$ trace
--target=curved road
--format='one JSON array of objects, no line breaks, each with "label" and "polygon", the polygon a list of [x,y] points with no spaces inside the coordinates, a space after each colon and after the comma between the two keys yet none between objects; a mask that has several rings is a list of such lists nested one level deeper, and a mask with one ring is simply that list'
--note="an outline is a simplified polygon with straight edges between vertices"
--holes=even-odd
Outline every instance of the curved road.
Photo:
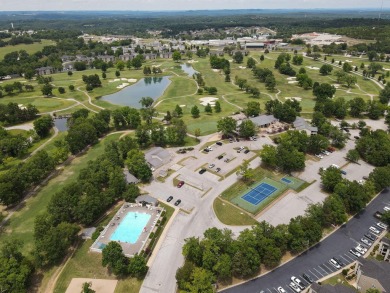
[{"label": "curved road", "polygon": [[335,232],[316,245],[289,262],[277,268],[265,275],[242,284],[222,291],[228,293],[259,293],[262,289],[265,292],[277,292],[276,287],[281,286],[288,292],[294,292],[287,286],[290,282],[290,277],[294,275],[304,281],[301,275],[305,273],[311,276],[315,281],[324,277],[337,270],[327,262],[333,257],[337,257],[347,264],[358,259],[350,253],[349,249],[356,246],[365,233],[367,233],[369,227],[378,221],[372,215],[377,211],[383,211],[383,207],[390,204],[390,189],[387,189],[377,196],[366,208]]}]

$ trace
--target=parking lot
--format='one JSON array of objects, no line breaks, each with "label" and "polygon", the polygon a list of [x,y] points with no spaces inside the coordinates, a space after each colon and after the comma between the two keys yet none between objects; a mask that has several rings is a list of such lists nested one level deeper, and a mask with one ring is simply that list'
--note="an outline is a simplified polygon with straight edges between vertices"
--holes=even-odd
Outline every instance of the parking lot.
[{"label": "parking lot", "polygon": [[368,247],[361,242],[361,238],[368,233],[370,226],[379,227],[375,224],[379,221],[373,216],[376,211],[383,211],[383,207],[390,204],[390,190],[385,190],[366,207],[366,209],[359,213],[339,229],[321,242],[311,248],[294,259],[280,267],[275,269],[269,273],[254,280],[222,291],[230,293],[258,293],[262,290],[265,292],[277,292],[277,287],[282,286],[288,292],[294,292],[289,286],[291,276],[295,276],[302,280],[305,285],[309,285],[302,276],[303,273],[307,274],[315,281],[323,278],[342,269],[337,269],[328,262],[333,257],[339,258],[346,266],[359,258],[352,254],[349,250],[359,245]]}]

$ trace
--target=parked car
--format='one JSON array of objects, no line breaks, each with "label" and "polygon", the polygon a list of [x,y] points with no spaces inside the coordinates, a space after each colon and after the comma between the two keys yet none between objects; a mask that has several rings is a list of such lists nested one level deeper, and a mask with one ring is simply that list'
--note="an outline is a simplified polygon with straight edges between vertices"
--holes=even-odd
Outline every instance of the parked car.
[{"label": "parked car", "polygon": [[365,238],[361,238],[361,242],[366,245],[370,247],[372,244],[372,242],[371,242]]},{"label": "parked car", "polygon": [[323,159],[325,157],[321,156],[323,155],[317,154],[315,156],[320,159]]},{"label": "parked car", "polygon": [[294,276],[292,276],[291,279],[299,288],[303,290],[305,287],[305,286],[302,281],[298,278]]},{"label": "parked car", "polygon": [[347,172],[343,170],[339,171],[342,173],[340,174],[346,175],[347,173]]},{"label": "parked car", "polygon": [[228,161],[229,163],[229,158],[227,158],[223,161],[227,163]]},{"label": "parked car", "polygon": [[221,159],[225,156],[221,155],[219,155],[217,158],[220,160]]},{"label": "parked car", "polygon": [[210,164],[208,167],[211,169],[216,166],[214,165],[216,164]]},{"label": "parked car", "polygon": [[298,293],[302,291],[301,290],[298,285],[293,282],[290,282],[289,286],[293,291]]},{"label": "parked car", "polygon": [[385,211],[390,211],[390,207],[386,206],[383,208]]},{"label": "parked car", "polygon": [[364,176],[362,177],[364,180],[368,180],[370,178],[368,176]]},{"label": "parked car", "polygon": [[246,154],[250,152],[247,148],[244,152],[244,154]]},{"label": "parked car", "polygon": [[325,150],[324,149],[321,153],[328,156],[330,155],[330,152],[329,152]]},{"label": "parked car", "polygon": [[222,146],[224,144],[220,141],[216,142],[217,145]]},{"label": "parked car", "polygon": [[278,293],[286,293],[286,291],[282,288],[284,287],[279,286],[277,289]]},{"label": "parked car", "polygon": [[229,138],[229,142],[232,143],[233,143],[233,139],[231,138]]},{"label": "parked car", "polygon": [[363,235],[368,239],[372,241],[375,241],[377,237],[374,235],[370,233],[367,233]]},{"label": "parked car", "polygon": [[342,267],[345,265],[343,261],[341,261],[341,259],[334,257],[332,258]]},{"label": "parked car", "polygon": [[350,253],[357,257],[361,257],[361,254],[355,249],[353,248],[349,250]]},{"label": "parked car", "polygon": [[355,136],[353,137],[357,140],[361,138],[359,136]]},{"label": "parked car", "polygon": [[376,234],[380,234],[381,231],[380,231],[376,228],[372,226],[369,228],[370,231]]},{"label": "parked car", "polygon": [[204,149],[203,150],[203,151],[208,153],[209,151],[210,150],[206,148]]},{"label": "parked car", "polygon": [[217,173],[221,171],[221,168],[216,168],[216,171]]},{"label": "parked car", "polygon": [[385,224],[381,222],[377,222],[376,224],[379,228],[383,229],[387,229],[387,225],[385,225]]},{"label": "parked car", "polygon": [[199,171],[199,174],[202,174],[206,172],[206,170],[207,169],[203,168]]},{"label": "parked car", "polygon": [[331,153],[333,153],[336,149],[333,147],[328,147],[327,150],[328,151]]},{"label": "parked car", "polygon": [[181,203],[181,199],[179,199],[173,204],[176,206],[177,206]]},{"label": "parked car", "polygon": [[302,275],[303,279],[304,279],[310,284],[314,282],[314,280],[310,277],[311,276],[305,273],[303,274]]},{"label": "parked car", "polygon": [[332,258],[332,259],[329,260],[329,263],[334,267],[337,269],[340,269],[341,267],[338,263],[337,261]]},{"label": "parked car", "polygon": [[179,188],[180,188],[186,183],[184,181],[180,181],[177,186]]},{"label": "parked car", "polygon": [[174,196],[170,196],[167,198],[167,202],[168,202],[172,201],[173,197]]},{"label": "parked car", "polygon": [[354,248],[362,255],[364,255],[367,251],[367,249],[359,245]]}]

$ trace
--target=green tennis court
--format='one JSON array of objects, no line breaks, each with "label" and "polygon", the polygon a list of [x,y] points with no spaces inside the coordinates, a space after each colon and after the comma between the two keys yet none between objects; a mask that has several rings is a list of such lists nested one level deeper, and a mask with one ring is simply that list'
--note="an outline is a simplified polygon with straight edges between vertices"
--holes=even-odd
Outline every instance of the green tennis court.
[{"label": "green tennis court", "polygon": [[306,182],[302,180],[295,177],[289,176],[283,176],[285,177],[281,178],[281,182],[287,186],[289,188],[293,190],[296,190],[300,188],[300,187]]}]

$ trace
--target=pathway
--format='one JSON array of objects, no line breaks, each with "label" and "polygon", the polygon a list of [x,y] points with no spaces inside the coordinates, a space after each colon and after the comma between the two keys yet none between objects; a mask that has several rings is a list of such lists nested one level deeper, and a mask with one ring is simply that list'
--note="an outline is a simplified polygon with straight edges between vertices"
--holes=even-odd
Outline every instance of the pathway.
[{"label": "pathway", "polygon": [[42,149],[55,138],[56,138],[59,132],[57,128],[55,127],[53,127],[54,131],[54,133],[52,137],[36,149],[27,156],[23,161],[24,162],[34,155],[35,154]]},{"label": "pathway", "polygon": [[[93,105],[91,96],[88,93],[88,92],[81,90],[79,86],[77,89],[77,90],[85,94],[88,98],[88,100],[89,104],[93,106],[102,110],[106,109],[102,107],[94,104]],[[91,111],[95,112],[96,113],[98,112],[96,111],[91,109]]]}]

